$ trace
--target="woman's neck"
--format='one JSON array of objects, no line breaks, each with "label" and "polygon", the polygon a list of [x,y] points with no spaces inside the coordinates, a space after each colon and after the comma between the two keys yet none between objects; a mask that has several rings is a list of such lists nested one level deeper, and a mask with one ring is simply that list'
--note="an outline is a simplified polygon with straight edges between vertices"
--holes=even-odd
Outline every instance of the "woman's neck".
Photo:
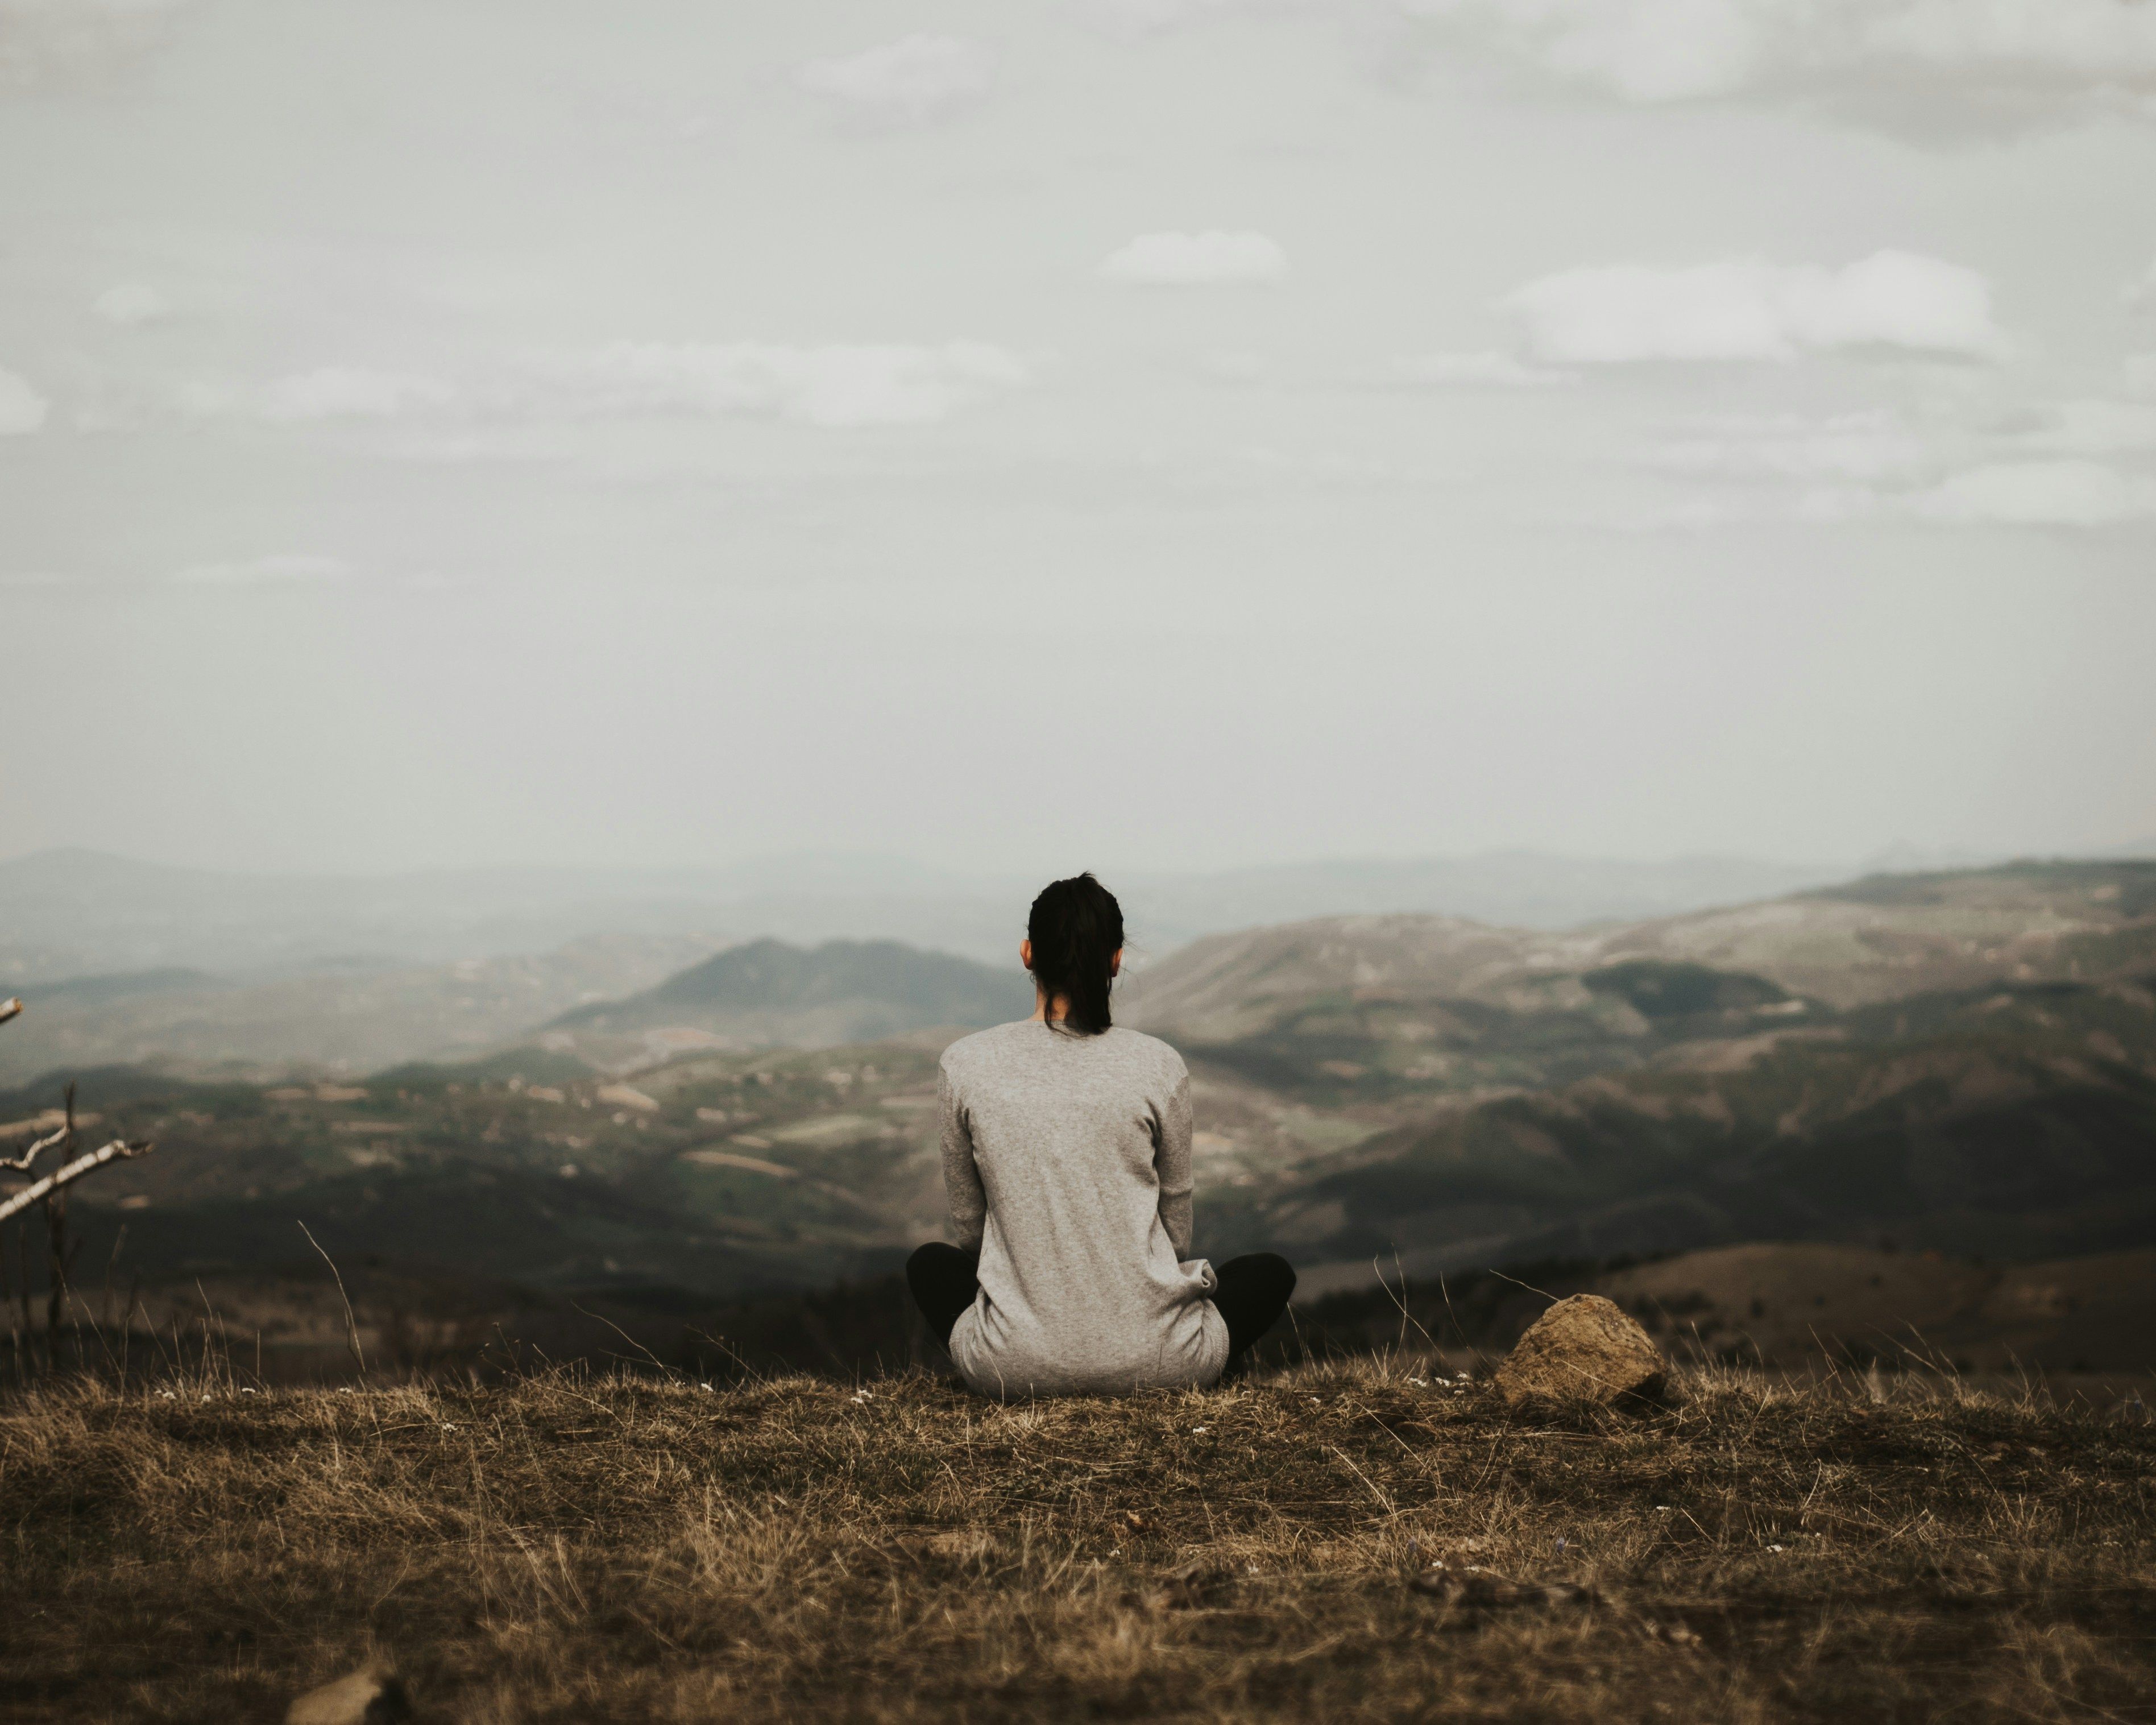
[{"label": "woman's neck", "polygon": [[1050,997],[1036,986],[1036,1005],[1031,1017],[1031,1022],[1062,1022],[1068,1017],[1069,999],[1062,996]]}]

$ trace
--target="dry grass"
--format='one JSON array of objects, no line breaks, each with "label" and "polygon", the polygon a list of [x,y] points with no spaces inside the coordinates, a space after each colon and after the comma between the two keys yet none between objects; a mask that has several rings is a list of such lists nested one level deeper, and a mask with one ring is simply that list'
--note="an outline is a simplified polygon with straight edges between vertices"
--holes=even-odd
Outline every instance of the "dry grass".
[{"label": "dry grass", "polygon": [[[0,1714],[23,1721],[274,1719],[293,1693],[382,1651],[395,1659],[429,1719],[2156,1719],[2156,1431],[2119,1417],[1942,1387],[1868,1399],[1859,1384],[1794,1389],[1728,1375],[1691,1375],[1660,1414],[1508,1413],[1486,1388],[1424,1384],[1408,1362],[1359,1362],[1208,1392],[993,1407],[922,1374],[844,1387],[801,1378],[726,1389],[562,1373],[501,1387],[245,1392],[228,1378],[144,1391],[75,1385],[0,1408]],[[1461,1615],[1406,1584],[1435,1557],[1598,1589],[1590,1606]]]}]

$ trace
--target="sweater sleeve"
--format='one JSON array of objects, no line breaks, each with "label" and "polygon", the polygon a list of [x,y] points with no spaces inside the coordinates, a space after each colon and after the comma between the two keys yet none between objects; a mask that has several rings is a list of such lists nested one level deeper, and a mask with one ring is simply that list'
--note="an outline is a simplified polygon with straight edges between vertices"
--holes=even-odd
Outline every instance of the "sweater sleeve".
[{"label": "sweater sleeve", "polygon": [[985,1194],[974,1158],[970,1132],[947,1071],[939,1068],[938,1094],[942,1170],[951,1213],[958,1236],[957,1245],[965,1250],[978,1250],[983,1240],[986,1205]]},{"label": "sweater sleeve", "polygon": [[1155,1163],[1159,1192],[1158,1214],[1179,1260],[1188,1257],[1194,1234],[1192,1148],[1192,1116],[1188,1070],[1178,1070],[1160,1116]]}]

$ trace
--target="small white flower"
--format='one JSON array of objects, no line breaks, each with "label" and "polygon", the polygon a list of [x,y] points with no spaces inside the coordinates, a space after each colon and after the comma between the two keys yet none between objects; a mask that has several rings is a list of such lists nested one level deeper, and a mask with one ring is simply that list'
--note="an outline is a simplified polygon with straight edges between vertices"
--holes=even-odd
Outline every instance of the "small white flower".
[{"label": "small white flower", "polygon": [[1204,1434],[1210,1429],[1204,1425],[1199,1425],[1192,1428],[1193,1435]]},{"label": "small white flower", "polygon": [[257,1390],[250,1387],[242,1387],[238,1393],[243,1395],[254,1395],[258,1394]]},{"label": "small white flower", "polygon": [[444,1422],[440,1425],[440,1430],[445,1432],[454,1432],[458,1429],[454,1424]]},{"label": "small white flower", "polygon": [[713,1386],[709,1382],[700,1382],[697,1386],[699,1389],[706,1393],[714,1393]]},{"label": "small white flower", "polygon": [[176,1393],[167,1389],[161,1389],[156,1393],[159,1399],[177,1399]]},{"label": "small white flower", "polygon": [[1779,1543],[1772,1543],[1766,1548],[1769,1553],[1783,1553],[1788,1548]]}]

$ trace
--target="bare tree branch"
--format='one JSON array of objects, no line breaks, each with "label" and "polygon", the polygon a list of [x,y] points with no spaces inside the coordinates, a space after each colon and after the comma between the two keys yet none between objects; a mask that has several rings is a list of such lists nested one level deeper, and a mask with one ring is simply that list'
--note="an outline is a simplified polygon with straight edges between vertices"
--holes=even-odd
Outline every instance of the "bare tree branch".
[{"label": "bare tree branch", "polygon": [[34,1141],[19,1158],[0,1158],[0,1168],[28,1173],[37,1158],[45,1150],[57,1147],[74,1147],[75,1085],[70,1080],[64,1092],[65,1101],[62,1127],[42,1138]]},{"label": "bare tree branch", "polygon": [[0,1200],[0,1222],[112,1160],[132,1158],[150,1153],[155,1147],[153,1142],[132,1143],[116,1139]]},{"label": "bare tree branch", "polygon": [[64,1127],[33,1142],[21,1156],[15,1158],[0,1157],[0,1168],[27,1173],[38,1157],[46,1150],[63,1144],[69,1136],[69,1127]]}]

